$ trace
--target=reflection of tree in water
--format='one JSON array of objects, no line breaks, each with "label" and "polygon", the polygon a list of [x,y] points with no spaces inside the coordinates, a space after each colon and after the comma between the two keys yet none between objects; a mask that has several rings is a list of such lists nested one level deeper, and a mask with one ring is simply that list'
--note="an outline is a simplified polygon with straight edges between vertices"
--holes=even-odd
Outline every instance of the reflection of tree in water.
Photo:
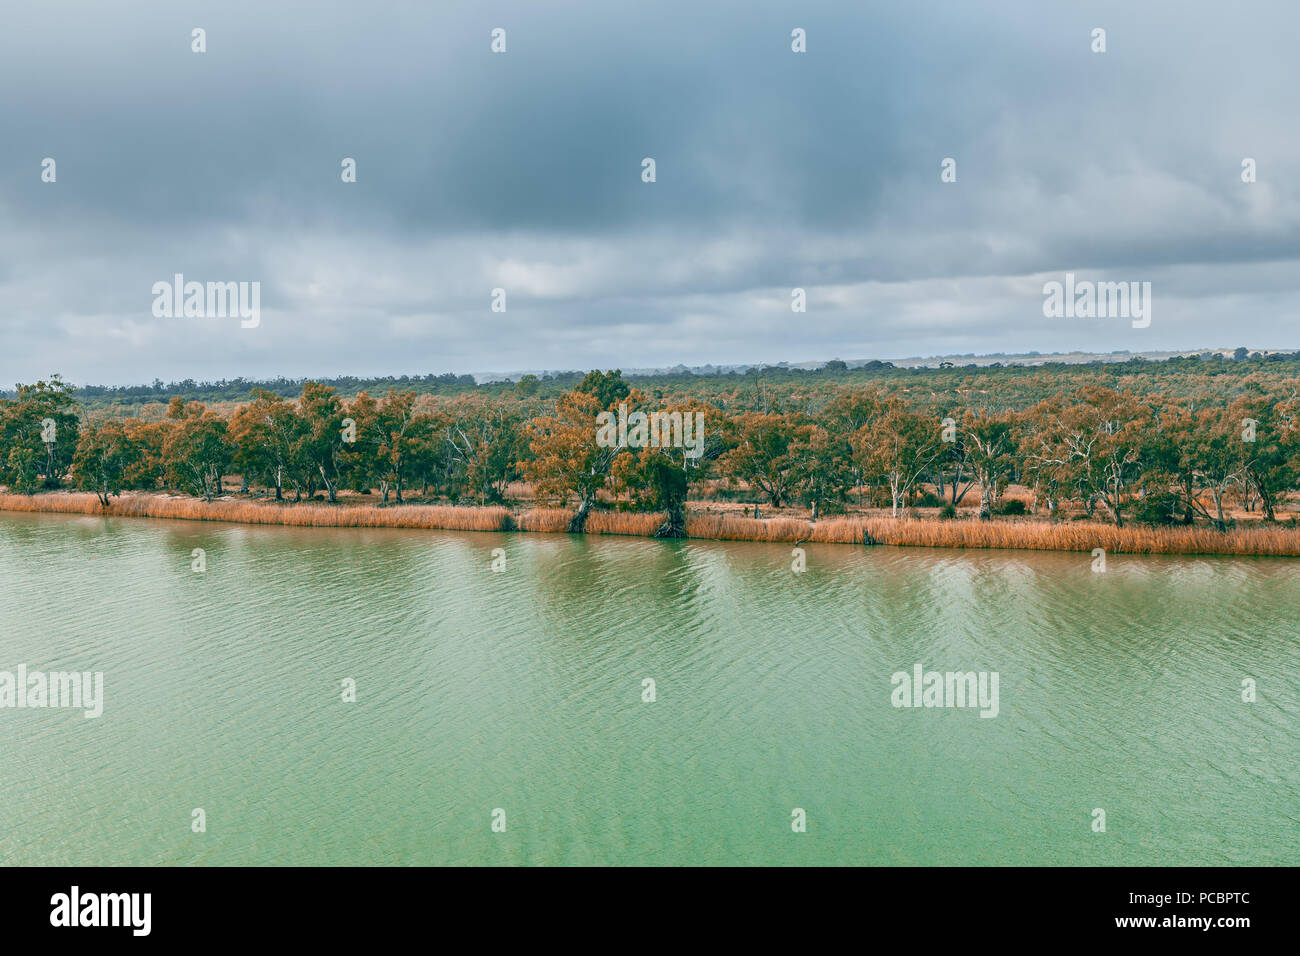
[{"label": "reflection of tree in water", "polygon": [[698,547],[681,540],[634,540],[595,536],[557,536],[543,541],[540,536],[529,538],[533,577],[532,599],[552,626],[544,630],[549,635],[557,631],[615,641],[638,640],[680,631],[680,622],[692,616],[691,608],[705,587],[709,566],[699,560]]}]

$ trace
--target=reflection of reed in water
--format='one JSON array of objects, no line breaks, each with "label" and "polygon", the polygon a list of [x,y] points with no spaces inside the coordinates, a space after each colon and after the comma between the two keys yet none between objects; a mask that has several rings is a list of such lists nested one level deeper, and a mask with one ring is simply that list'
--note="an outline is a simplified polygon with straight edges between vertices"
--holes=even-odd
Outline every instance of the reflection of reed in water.
[{"label": "reflection of reed in water", "polygon": [[[768,542],[804,542],[949,548],[1046,550],[1090,552],[1101,547],[1112,553],[1141,553],[1300,556],[1300,529],[1287,526],[1259,526],[1218,531],[1208,527],[1122,527],[1092,522],[934,520],[882,517],[845,517],[815,521],[785,517],[757,519],[739,515],[706,513],[686,516],[685,529],[687,538]],[[126,494],[103,507],[95,494],[61,493],[30,496],[0,494],[0,510],[199,520],[296,526],[399,528],[460,531],[565,533],[573,512],[559,508],[536,508],[517,514],[502,506],[401,505],[392,507],[233,500],[204,501],[191,498],[149,494]],[[665,521],[665,513],[591,512],[584,533],[652,537]]]}]

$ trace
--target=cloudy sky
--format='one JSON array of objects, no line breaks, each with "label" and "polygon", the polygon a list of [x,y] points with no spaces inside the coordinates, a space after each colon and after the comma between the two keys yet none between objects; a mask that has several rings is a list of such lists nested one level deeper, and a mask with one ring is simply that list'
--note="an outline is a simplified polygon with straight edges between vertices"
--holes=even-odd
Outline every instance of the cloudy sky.
[{"label": "cloudy sky", "polygon": [[[0,384],[61,373],[75,382],[134,383],[159,378],[453,372],[900,357],[920,354],[1219,347],[1300,348],[1300,74],[1294,51],[1300,16],[1296,2],[1118,2],[731,2],[727,0],[460,2],[42,2],[0,6]],[[1152,282],[1152,325],[1136,330],[1124,319],[1045,319],[1042,284],[1067,272],[1102,280]],[[152,286],[181,272],[187,280],[261,282],[261,326],[220,318],[155,318]],[[790,312],[792,288],[807,289],[807,313]],[[357,183],[341,182],[342,158],[356,158]],[[944,157],[957,160],[957,182],[939,181]],[[1242,183],[1242,158],[1256,160],[1258,182]],[[507,312],[490,311],[492,289],[506,289]],[[642,183],[642,158],[655,158],[657,182]],[[791,52],[793,28],[806,30],[807,53]],[[490,51],[494,27],[506,29],[506,53]],[[191,52],[193,28],[206,29],[206,53]],[[1091,52],[1093,28],[1106,29],[1106,53]],[[41,182],[44,158],[56,160],[57,181]]]}]

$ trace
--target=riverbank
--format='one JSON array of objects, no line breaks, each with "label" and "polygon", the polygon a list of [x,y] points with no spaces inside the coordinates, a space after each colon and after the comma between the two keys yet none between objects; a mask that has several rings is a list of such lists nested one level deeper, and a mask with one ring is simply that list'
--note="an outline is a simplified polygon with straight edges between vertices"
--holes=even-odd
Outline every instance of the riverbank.
[{"label": "riverbank", "polygon": [[[1110,553],[1300,556],[1300,527],[1259,525],[1219,531],[1206,527],[1121,526],[1081,521],[1052,523],[1036,519],[955,520],[878,517],[836,517],[815,521],[786,517],[758,519],[730,514],[688,513],[685,529],[688,538],[786,543],[831,543],[967,549],[1010,549],[1090,552],[1099,547]],[[297,526],[388,528],[493,532],[565,533],[572,512],[562,509],[536,508],[517,512],[503,506],[395,505],[297,503],[223,498],[208,502],[186,497],[157,494],[128,494],[112,499],[105,509],[94,494],[54,492],[37,495],[0,494],[0,511],[94,515]],[[585,533],[651,537],[664,521],[664,515],[597,511],[589,515]]]}]

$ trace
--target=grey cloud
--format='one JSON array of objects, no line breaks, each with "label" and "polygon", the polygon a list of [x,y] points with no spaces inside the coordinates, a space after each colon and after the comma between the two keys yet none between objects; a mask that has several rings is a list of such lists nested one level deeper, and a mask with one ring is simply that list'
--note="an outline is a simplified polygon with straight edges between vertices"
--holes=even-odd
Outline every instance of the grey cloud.
[{"label": "grey cloud", "polygon": [[[1279,0],[1227,15],[1211,2],[1181,3],[860,5],[846,1],[799,5],[670,2],[649,7],[578,3],[289,3],[180,7],[171,3],[26,5],[9,10],[0,50],[0,252],[0,381],[27,380],[59,368],[75,379],[116,382],[169,378],[695,363],[1066,348],[1294,347],[1300,249],[1300,96],[1290,50],[1300,11]],[[1158,309],[1150,330],[1053,325],[1042,320],[1036,287],[1067,270],[1154,282]],[[261,280],[265,318],[259,330],[151,317],[149,287],[179,271],[194,279]],[[811,312],[791,322],[790,287],[808,287]],[[1257,158],[1261,181],[1247,187],[1238,178],[1242,156]],[[491,27],[508,28],[509,53],[488,53]],[[207,28],[209,53],[189,53],[190,27]],[[1107,28],[1109,53],[1087,51],[1092,26]],[[358,159],[359,183],[339,183],[341,157]],[[808,54],[789,53],[791,27],[808,29]],[[492,287],[508,289],[509,313],[487,311]],[[939,160],[957,158],[958,183],[939,184]],[[41,157],[58,159],[58,184],[39,182]],[[639,182],[641,157],[658,160],[658,183]]]}]

